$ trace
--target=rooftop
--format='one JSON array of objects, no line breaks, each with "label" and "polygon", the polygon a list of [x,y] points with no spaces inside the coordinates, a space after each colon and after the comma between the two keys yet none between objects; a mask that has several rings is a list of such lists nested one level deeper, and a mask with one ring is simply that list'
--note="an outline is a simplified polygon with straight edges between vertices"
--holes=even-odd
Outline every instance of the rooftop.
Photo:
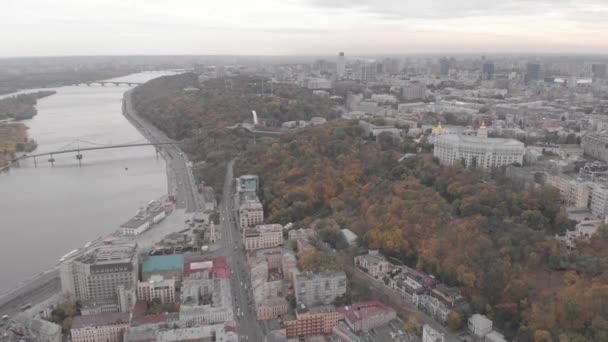
[{"label": "rooftop", "polygon": [[338,308],[338,312],[340,312],[347,319],[352,322],[364,319],[368,317],[383,314],[387,314],[396,311],[384,304],[377,301],[369,301],[367,302],[355,303],[351,305],[343,306]]},{"label": "rooftop", "polygon": [[200,258],[192,260],[187,261],[183,266],[183,273],[184,277],[189,277],[195,273],[210,272],[214,278],[228,279],[230,274],[228,266],[225,258],[223,257],[211,258],[213,259],[205,258]]},{"label": "rooftop", "polygon": [[79,329],[89,327],[94,327],[110,325],[117,324],[127,324],[129,321],[129,313],[115,312],[108,312],[94,315],[80,316],[74,317],[72,324],[72,329]]},{"label": "rooftop", "polygon": [[488,145],[493,146],[504,146],[519,147],[524,148],[524,144],[521,142],[513,139],[495,138],[484,138],[475,136],[463,135],[449,134],[451,135],[441,135],[436,138],[436,143],[442,141],[453,143],[471,143]]},{"label": "rooftop", "polygon": [[135,255],[137,247],[137,244],[124,244],[120,245],[107,245],[101,246],[93,251],[78,257],[76,260],[83,263],[95,265],[103,265],[112,264],[129,263]]},{"label": "rooftop", "polygon": [[160,272],[167,271],[181,271],[184,263],[182,255],[166,255],[162,256],[152,256],[145,260],[142,266],[142,273]]}]

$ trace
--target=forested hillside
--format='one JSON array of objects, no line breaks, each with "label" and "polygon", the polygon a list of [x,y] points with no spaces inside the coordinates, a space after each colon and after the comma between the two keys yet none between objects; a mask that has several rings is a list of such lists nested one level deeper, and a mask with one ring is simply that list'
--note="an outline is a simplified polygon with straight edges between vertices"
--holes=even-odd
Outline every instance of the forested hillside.
[{"label": "forested hillside", "polygon": [[608,242],[597,236],[570,254],[553,239],[554,234],[574,226],[559,205],[559,193],[551,188],[524,190],[516,188],[498,171],[491,175],[479,170],[465,170],[460,166],[442,167],[435,162],[430,154],[421,154],[399,163],[398,158],[406,151],[411,151],[413,142],[397,143],[383,138],[379,143],[361,138],[360,128],[355,122],[343,121],[284,135],[279,141],[259,144],[250,149],[238,163],[238,173],[259,173],[262,184],[262,194],[269,222],[309,224],[315,218],[332,218],[345,228],[355,231],[369,248],[379,248],[385,253],[436,276],[448,284],[461,286],[474,311],[488,314],[509,336],[521,341],[562,341],[606,341],[608,337]]},{"label": "forested hillside", "polygon": [[283,121],[306,120],[316,116],[332,119],[338,116],[328,99],[313,95],[311,91],[291,84],[270,84],[268,80],[244,76],[208,80],[200,84],[197,75],[190,73],[161,77],[136,88],[133,94],[134,104],[139,113],[165,132],[170,138],[183,141],[183,146],[193,161],[206,161],[206,165],[197,169],[197,176],[216,187],[222,183],[225,163],[239,152],[244,150],[251,137],[227,127],[244,122],[252,122],[252,110],[256,111],[262,123],[269,127],[278,127]]}]

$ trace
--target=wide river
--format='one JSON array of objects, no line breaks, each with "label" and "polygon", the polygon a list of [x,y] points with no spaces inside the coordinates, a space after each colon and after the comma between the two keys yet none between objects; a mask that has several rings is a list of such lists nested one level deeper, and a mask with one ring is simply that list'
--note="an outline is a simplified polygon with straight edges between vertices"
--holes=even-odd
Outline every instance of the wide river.
[{"label": "wide river", "polygon": [[[82,168],[78,164],[75,153],[55,155],[55,164],[52,168],[47,157],[37,158],[37,168],[32,161],[22,162],[19,168],[13,168],[8,172],[0,173],[0,294],[7,290],[56,264],[61,256],[103,235],[113,232],[142,206],[167,193],[167,185],[164,160],[156,158],[154,147],[136,147],[83,152]],[[121,110],[123,93],[128,89],[125,85],[119,86],[73,86],[56,88],[57,94],[37,101],[38,116],[23,122],[30,127],[29,133],[38,143],[37,152],[89,147],[111,144],[147,142],[142,136],[123,116]],[[147,72],[114,79],[124,81],[143,82],[169,73]]]}]

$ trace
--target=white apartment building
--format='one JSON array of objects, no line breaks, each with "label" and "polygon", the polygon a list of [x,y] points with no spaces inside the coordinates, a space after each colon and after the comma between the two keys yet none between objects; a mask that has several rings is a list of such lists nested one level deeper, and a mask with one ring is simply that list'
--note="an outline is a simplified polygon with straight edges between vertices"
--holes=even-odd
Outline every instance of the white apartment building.
[{"label": "white apartment building", "polygon": [[591,187],[591,192],[590,209],[593,214],[602,217],[606,216],[608,212],[608,187],[602,184],[592,183],[590,187]]},{"label": "white apartment building", "polygon": [[522,164],[525,151],[524,144],[516,140],[511,139],[493,138],[486,138],[478,133],[477,137],[473,136],[455,135],[440,135],[435,138],[434,147],[434,157],[438,158],[441,164],[446,165],[450,165],[464,161],[465,166],[470,166],[475,163],[480,167],[488,169],[516,163]]},{"label": "white apartment building", "polygon": [[581,146],[585,154],[605,162],[608,162],[608,147],[607,149],[608,141],[608,134],[604,133],[596,133],[592,134],[588,134],[582,137]]},{"label": "white apartment building", "polygon": [[279,246],[283,244],[283,226],[279,224],[269,224],[265,225],[258,225],[254,228],[250,229],[245,229],[243,233],[244,242],[246,250],[251,250],[271,248]]},{"label": "white apartment building", "polygon": [[243,203],[239,206],[239,220],[240,228],[243,229],[251,227],[263,223],[264,218],[263,205],[258,201],[247,202]]},{"label": "white apartment building", "polygon": [[333,303],[336,298],[344,294],[347,288],[347,279],[346,274],[341,270],[336,272],[314,273],[309,272],[295,275],[295,294],[297,303],[306,305],[308,307],[312,307],[320,305],[327,305]]},{"label": "white apartment building", "polygon": [[471,332],[475,335],[481,338],[492,331],[493,322],[485,316],[480,314],[474,314],[469,318],[468,323],[468,327]]},{"label": "white apartment building", "polygon": [[163,303],[175,303],[175,284],[176,282],[174,278],[169,279],[165,279],[160,275],[152,275],[149,281],[142,282],[138,282],[137,289],[137,300],[150,301],[154,299],[159,299]]},{"label": "white apartment building", "polygon": [[549,174],[547,177],[546,184],[557,188],[560,192],[560,196],[563,204],[567,207],[588,207],[590,202],[591,190],[590,183],[563,175],[553,175]]},{"label": "white apartment building", "polygon": [[427,324],[426,323],[423,327],[422,342],[444,342],[445,338],[444,334],[437,331]]}]

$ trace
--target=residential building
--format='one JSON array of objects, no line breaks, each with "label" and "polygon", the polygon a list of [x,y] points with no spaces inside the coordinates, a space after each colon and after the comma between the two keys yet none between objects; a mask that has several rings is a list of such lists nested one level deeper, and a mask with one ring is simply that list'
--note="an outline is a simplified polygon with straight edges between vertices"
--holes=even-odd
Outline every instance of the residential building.
[{"label": "residential building", "polygon": [[326,305],[322,306],[317,306],[308,308],[303,306],[296,310],[295,317],[288,316],[284,318],[284,323],[287,337],[302,337],[316,335],[330,334],[338,321],[339,314],[333,305]]},{"label": "residential building", "polygon": [[236,190],[237,192],[248,191],[257,192],[259,189],[259,177],[256,175],[243,175],[241,176],[236,178]]},{"label": "residential building", "polygon": [[468,328],[472,333],[478,337],[482,338],[486,335],[492,331],[493,322],[485,316],[480,314],[473,314],[468,320]]},{"label": "residential building", "polygon": [[0,336],[0,341],[25,341],[48,342],[62,342],[62,327],[59,325],[45,320],[41,318],[36,318],[28,317],[25,315],[17,315],[11,319],[10,328],[5,330],[3,336]]},{"label": "residential building", "polygon": [[394,309],[384,304],[377,301],[370,301],[368,302],[354,303],[350,305],[339,307],[338,311],[350,328],[357,333],[386,325],[392,320],[396,318],[396,313]]},{"label": "residential building", "polygon": [[565,175],[561,174],[556,175],[548,174],[546,180],[546,184],[555,187],[560,191],[560,195],[563,205],[567,207],[588,207],[591,197],[591,188],[589,182],[585,182],[580,179],[574,179]]},{"label": "residential building", "polygon": [[165,279],[159,275],[152,275],[148,281],[138,282],[137,289],[137,300],[150,301],[157,299],[164,303],[174,303],[175,301],[176,283],[175,278]]},{"label": "residential building", "polygon": [[601,184],[595,183],[590,184],[591,189],[591,193],[590,208],[592,214],[601,217],[605,217],[608,213],[608,186]]},{"label": "residential building", "polygon": [[603,132],[601,133],[593,133],[584,135],[581,142],[581,145],[585,154],[596,159],[598,159],[604,162],[608,162],[608,133]]},{"label": "residential building", "polygon": [[427,324],[426,323],[423,327],[422,342],[444,342],[445,340],[445,336],[444,334],[437,331]]},{"label": "residential building", "polygon": [[394,127],[395,126],[380,126],[364,121],[359,121],[359,125],[363,130],[365,135],[369,137],[373,137],[377,138],[381,133],[387,133],[397,138],[400,138],[402,130]]},{"label": "residential building", "polygon": [[345,56],[344,52],[339,52],[338,56],[337,65],[337,75],[340,79],[341,78],[345,77],[346,73],[346,65]]},{"label": "residential building", "polygon": [[345,294],[347,287],[347,279],[346,274],[341,270],[336,272],[313,273],[309,272],[296,275],[295,284],[294,289],[297,303],[306,305],[307,307],[311,307],[319,305],[326,305],[334,302],[336,298]]},{"label": "residential building", "polygon": [[246,250],[253,250],[277,247],[283,244],[283,226],[279,224],[268,224],[266,225],[258,225],[254,228],[250,229],[245,229],[243,232],[243,238]]},{"label": "residential building", "polygon": [[129,326],[129,313],[103,313],[98,315],[78,316],[74,317],[72,322],[71,333],[72,342],[123,342],[123,335]]},{"label": "residential building", "polygon": [[264,214],[263,207],[258,198],[253,194],[241,194],[240,196],[243,198],[240,203],[238,212],[239,216],[239,224],[241,229],[252,227],[259,224],[262,224],[264,219]]},{"label": "residential building", "polygon": [[340,320],[332,330],[332,334],[331,339],[332,342],[363,342],[362,338],[355,334],[355,333],[344,321]]},{"label": "residential building", "polygon": [[117,288],[122,285],[126,288],[134,288],[137,283],[138,275],[137,244],[125,244],[123,245],[106,245],[73,259],[65,260],[60,267],[60,273],[62,288],[64,292],[74,296],[77,300],[88,301],[118,303]]},{"label": "residential building", "polygon": [[446,165],[450,165],[462,162],[468,167],[474,164],[478,166],[486,169],[499,167],[516,163],[522,164],[525,151],[524,144],[516,140],[511,139],[489,138],[448,134],[436,136],[434,144],[434,157],[438,158],[441,164]]},{"label": "residential building", "polygon": [[541,79],[541,65],[538,63],[527,63],[526,68],[526,75],[525,80],[526,82],[537,81]]},{"label": "residential building", "polygon": [[442,323],[446,323],[450,312],[456,309],[465,303],[464,299],[457,288],[448,287],[440,283],[436,288],[432,289],[430,293],[421,295],[419,306],[429,314]]},{"label": "residential building", "polygon": [[406,86],[402,87],[402,94],[403,98],[407,101],[422,100],[426,99],[426,93],[427,89],[425,84],[418,82],[412,82]]},{"label": "residential building", "polygon": [[378,250],[371,250],[366,254],[360,255],[355,257],[354,260],[355,265],[373,277],[377,279],[382,278],[389,270],[389,266],[390,264],[383,255],[378,252]]},{"label": "residential building", "polygon": [[221,324],[206,325],[193,327],[159,327],[153,326],[131,327],[125,334],[124,342],[176,342],[180,341],[189,342],[209,342],[213,341],[230,342],[238,342],[239,338],[234,327],[221,322]]},{"label": "residential building", "polygon": [[228,279],[217,278],[213,279],[196,278],[183,281],[181,296],[181,302],[179,314],[179,320],[189,327],[206,324],[223,323],[234,319],[232,304],[232,296],[230,290],[230,283]]},{"label": "residential building", "polygon": [[485,335],[485,339],[484,342],[507,342],[507,341],[503,335],[496,331],[491,331],[491,332]]}]

